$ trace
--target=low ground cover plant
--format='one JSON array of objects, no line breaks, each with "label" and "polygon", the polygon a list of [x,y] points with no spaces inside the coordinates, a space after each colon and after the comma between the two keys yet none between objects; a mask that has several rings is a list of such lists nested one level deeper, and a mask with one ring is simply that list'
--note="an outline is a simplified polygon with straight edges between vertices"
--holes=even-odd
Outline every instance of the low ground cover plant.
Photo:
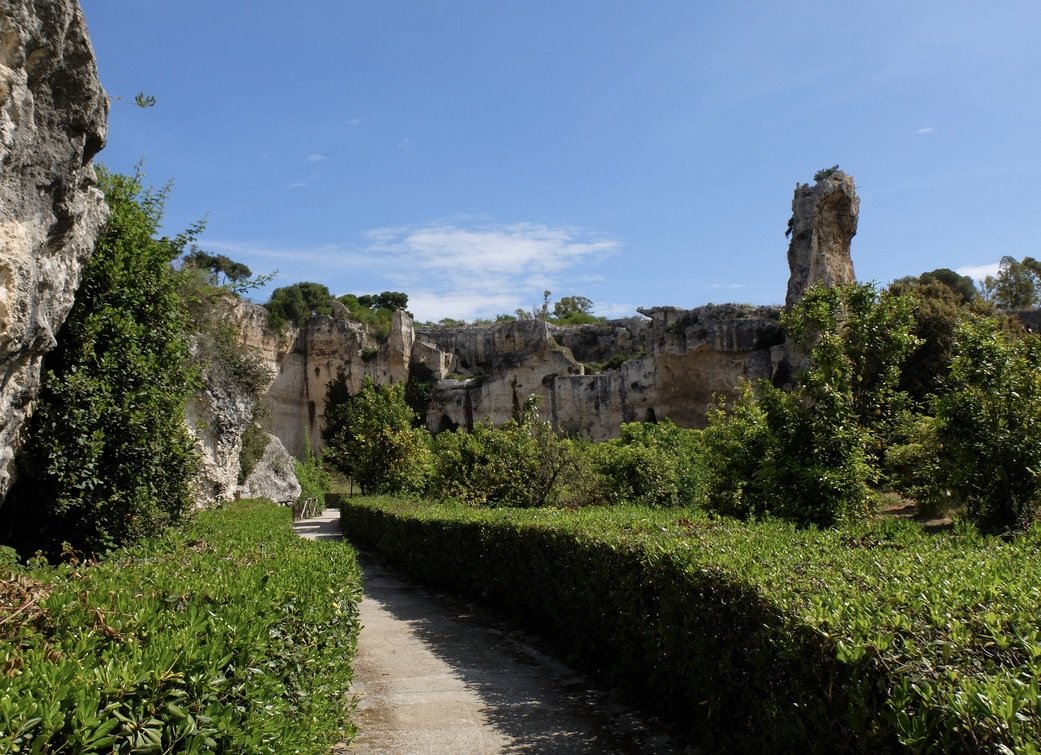
[{"label": "low ground cover plant", "polygon": [[348,732],[350,703],[346,697],[359,624],[360,574],[353,551],[342,544],[300,540],[290,529],[290,510],[259,500],[201,513],[188,528],[113,554],[101,564],[21,569],[5,565],[0,605],[0,752],[147,753],[185,752],[322,753]]},{"label": "low ground cover plant", "polygon": [[983,537],[967,526],[943,535],[925,535],[909,522],[872,521],[831,529],[800,528],[782,521],[743,522],[709,517],[694,510],[620,506],[577,510],[485,508],[376,498],[346,500],[342,514],[347,535],[373,545],[414,576],[503,607],[556,641],[565,655],[654,701],[714,749],[726,751],[809,752],[1040,752],[1041,738],[1038,680],[1041,676],[1041,585],[1036,576],[1041,530],[1036,527],[1015,539]]}]

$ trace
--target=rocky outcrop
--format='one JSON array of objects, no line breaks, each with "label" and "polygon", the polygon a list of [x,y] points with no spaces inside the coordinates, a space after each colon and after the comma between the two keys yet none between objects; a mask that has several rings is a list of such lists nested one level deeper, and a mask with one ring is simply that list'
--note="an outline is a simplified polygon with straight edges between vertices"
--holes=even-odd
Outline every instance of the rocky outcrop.
[{"label": "rocky outcrop", "polygon": [[42,356],[56,344],[55,336],[70,310],[83,268],[93,249],[97,231],[107,215],[102,195],[96,189],[91,160],[105,142],[108,102],[100,84],[82,13],[75,0],[6,0],[0,4],[0,499],[11,484],[14,454],[20,445],[20,432],[38,391]]},{"label": "rocky outcrop", "polygon": [[[541,413],[559,431],[596,440],[617,436],[623,422],[669,419],[684,427],[703,427],[716,397],[734,397],[741,378],[770,380],[774,385],[790,385],[798,355],[793,355],[780,326],[781,308],[743,305],[710,305],[688,310],[664,306],[640,310],[642,317],[578,326],[554,326],[536,319],[466,327],[415,327],[405,312],[395,313],[389,339],[378,347],[361,325],[346,320],[342,308],[337,317],[313,317],[287,341],[265,346],[277,375],[267,394],[269,409],[265,427],[280,438],[291,454],[301,457],[308,442],[319,450],[328,384],[342,372],[351,392],[357,392],[366,376],[383,385],[412,379],[428,384],[430,399],[425,422],[433,433],[458,427],[471,429],[480,422],[502,423],[518,415],[529,394],[541,398]],[[849,244],[856,231],[859,203],[852,178],[838,170],[822,176],[815,186],[797,186],[793,202],[788,307],[813,283],[837,284],[854,281]],[[255,343],[271,344],[270,336],[253,335]]]},{"label": "rocky outcrop", "polygon": [[196,499],[202,505],[234,499],[238,482],[243,433],[255,415],[256,399],[237,388],[234,382],[224,378],[218,370],[210,369],[204,376],[204,387],[191,398],[185,409],[186,421],[199,453],[199,469],[194,480]]},{"label": "rocky outcrop", "polygon": [[243,484],[237,491],[237,498],[265,498],[278,502],[286,502],[295,501],[301,495],[301,487],[296,477],[294,459],[275,435],[267,434],[268,442],[263,454]]},{"label": "rocky outcrop", "polygon": [[838,169],[819,179],[813,187],[803,183],[796,187],[792,203],[792,214],[788,229],[791,239],[788,251],[790,274],[785,305],[790,309],[802,296],[803,292],[813,284],[819,282],[829,286],[855,282],[855,277],[850,250],[851,241],[857,230],[860,203],[852,177]]},{"label": "rocky outcrop", "polygon": [[[773,379],[786,375],[778,308],[711,305],[693,310],[666,308],[641,310],[648,320],[622,320],[604,324],[553,329],[537,320],[481,329],[456,329],[445,334],[418,333],[418,337],[439,336],[439,348],[451,347],[456,369],[478,369],[478,375],[436,382],[426,423],[434,431],[460,426],[470,430],[479,421],[503,422],[516,414],[530,393],[540,396],[543,416],[562,432],[596,440],[617,436],[621,423],[669,418],[682,426],[701,427],[715,395],[733,396],[739,377]],[[583,356],[611,366],[595,374],[586,374],[586,365],[577,360],[573,349],[560,345],[569,342]],[[518,338],[517,327],[528,337]]]}]

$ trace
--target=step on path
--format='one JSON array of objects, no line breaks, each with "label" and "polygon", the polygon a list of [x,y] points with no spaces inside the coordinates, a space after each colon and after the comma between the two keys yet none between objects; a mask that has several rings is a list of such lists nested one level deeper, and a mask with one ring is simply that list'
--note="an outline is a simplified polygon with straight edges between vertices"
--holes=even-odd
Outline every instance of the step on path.
[{"label": "step on path", "polygon": [[[475,617],[472,608],[457,600],[431,592],[399,578],[372,552],[358,553],[364,576],[364,596],[360,607],[362,626],[355,662],[355,680],[351,691],[359,701],[354,720],[360,732],[352,744],[335,747],[334,753],[451,753],[455,755],[506,753],[693,753],[634,713],[597,690],[573,670],[533,648],[511,632]],[[329,508],[320,517],[295,523],[294,527],[304,538],[323,539],[339,538],[339,511]]]}]

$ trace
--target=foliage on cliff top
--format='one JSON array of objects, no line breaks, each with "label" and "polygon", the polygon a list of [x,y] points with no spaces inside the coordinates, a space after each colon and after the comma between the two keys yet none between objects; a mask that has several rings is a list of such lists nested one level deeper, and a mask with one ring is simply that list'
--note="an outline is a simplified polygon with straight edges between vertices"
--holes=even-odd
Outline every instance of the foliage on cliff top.
[{"label": "foliage on cliff top", "polygon": [[32,596],[37,613],[0,606],[0,621],[10,633],[0,646],[0,752],[176,752],[323,753],[350,731],[348,691],[359,623],[360,575],[353,551],[343,543],[304,541],[291,531],[289,509],[254,501],[237,503],[225,510],[201,512],[189,528],[117,553],[99,565],[9,571],[5,577],[40,586]]}]

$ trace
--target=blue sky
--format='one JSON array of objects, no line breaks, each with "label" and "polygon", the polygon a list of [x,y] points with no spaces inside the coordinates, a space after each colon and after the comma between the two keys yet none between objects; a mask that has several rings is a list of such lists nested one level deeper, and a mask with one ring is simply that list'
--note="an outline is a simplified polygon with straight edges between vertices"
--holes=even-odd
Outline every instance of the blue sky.
[{"label": "blue sky", "polygon": [[[591,298],[599,315],[626,316],[640,306],[783,302],[788,277],[785,232],[793,187],[835,163],[855,177],[861,198],[860,227],[852,248],[858,279],[882,282],[940,267],[966,269],[994,264],[1003,254],[1041,256],[1041,3],[1032,1],[720,2],[302,0],[291,5],[280,0],[82,0],[105,88],[114,98],[107,146],[99,159],[115,171],[129,172],[140,159],[155,186],[173,181],[165,222],[171,234],[205,216],[201,247],[247,263],[257,273],[279,271],[273,286],[309,280],[325,283],[335,294],[405,290],[418,320],[486,317],[540,304],[543,290]],[[127,103],[140,90],[155,96],[159,104],[145,111]]]}]

